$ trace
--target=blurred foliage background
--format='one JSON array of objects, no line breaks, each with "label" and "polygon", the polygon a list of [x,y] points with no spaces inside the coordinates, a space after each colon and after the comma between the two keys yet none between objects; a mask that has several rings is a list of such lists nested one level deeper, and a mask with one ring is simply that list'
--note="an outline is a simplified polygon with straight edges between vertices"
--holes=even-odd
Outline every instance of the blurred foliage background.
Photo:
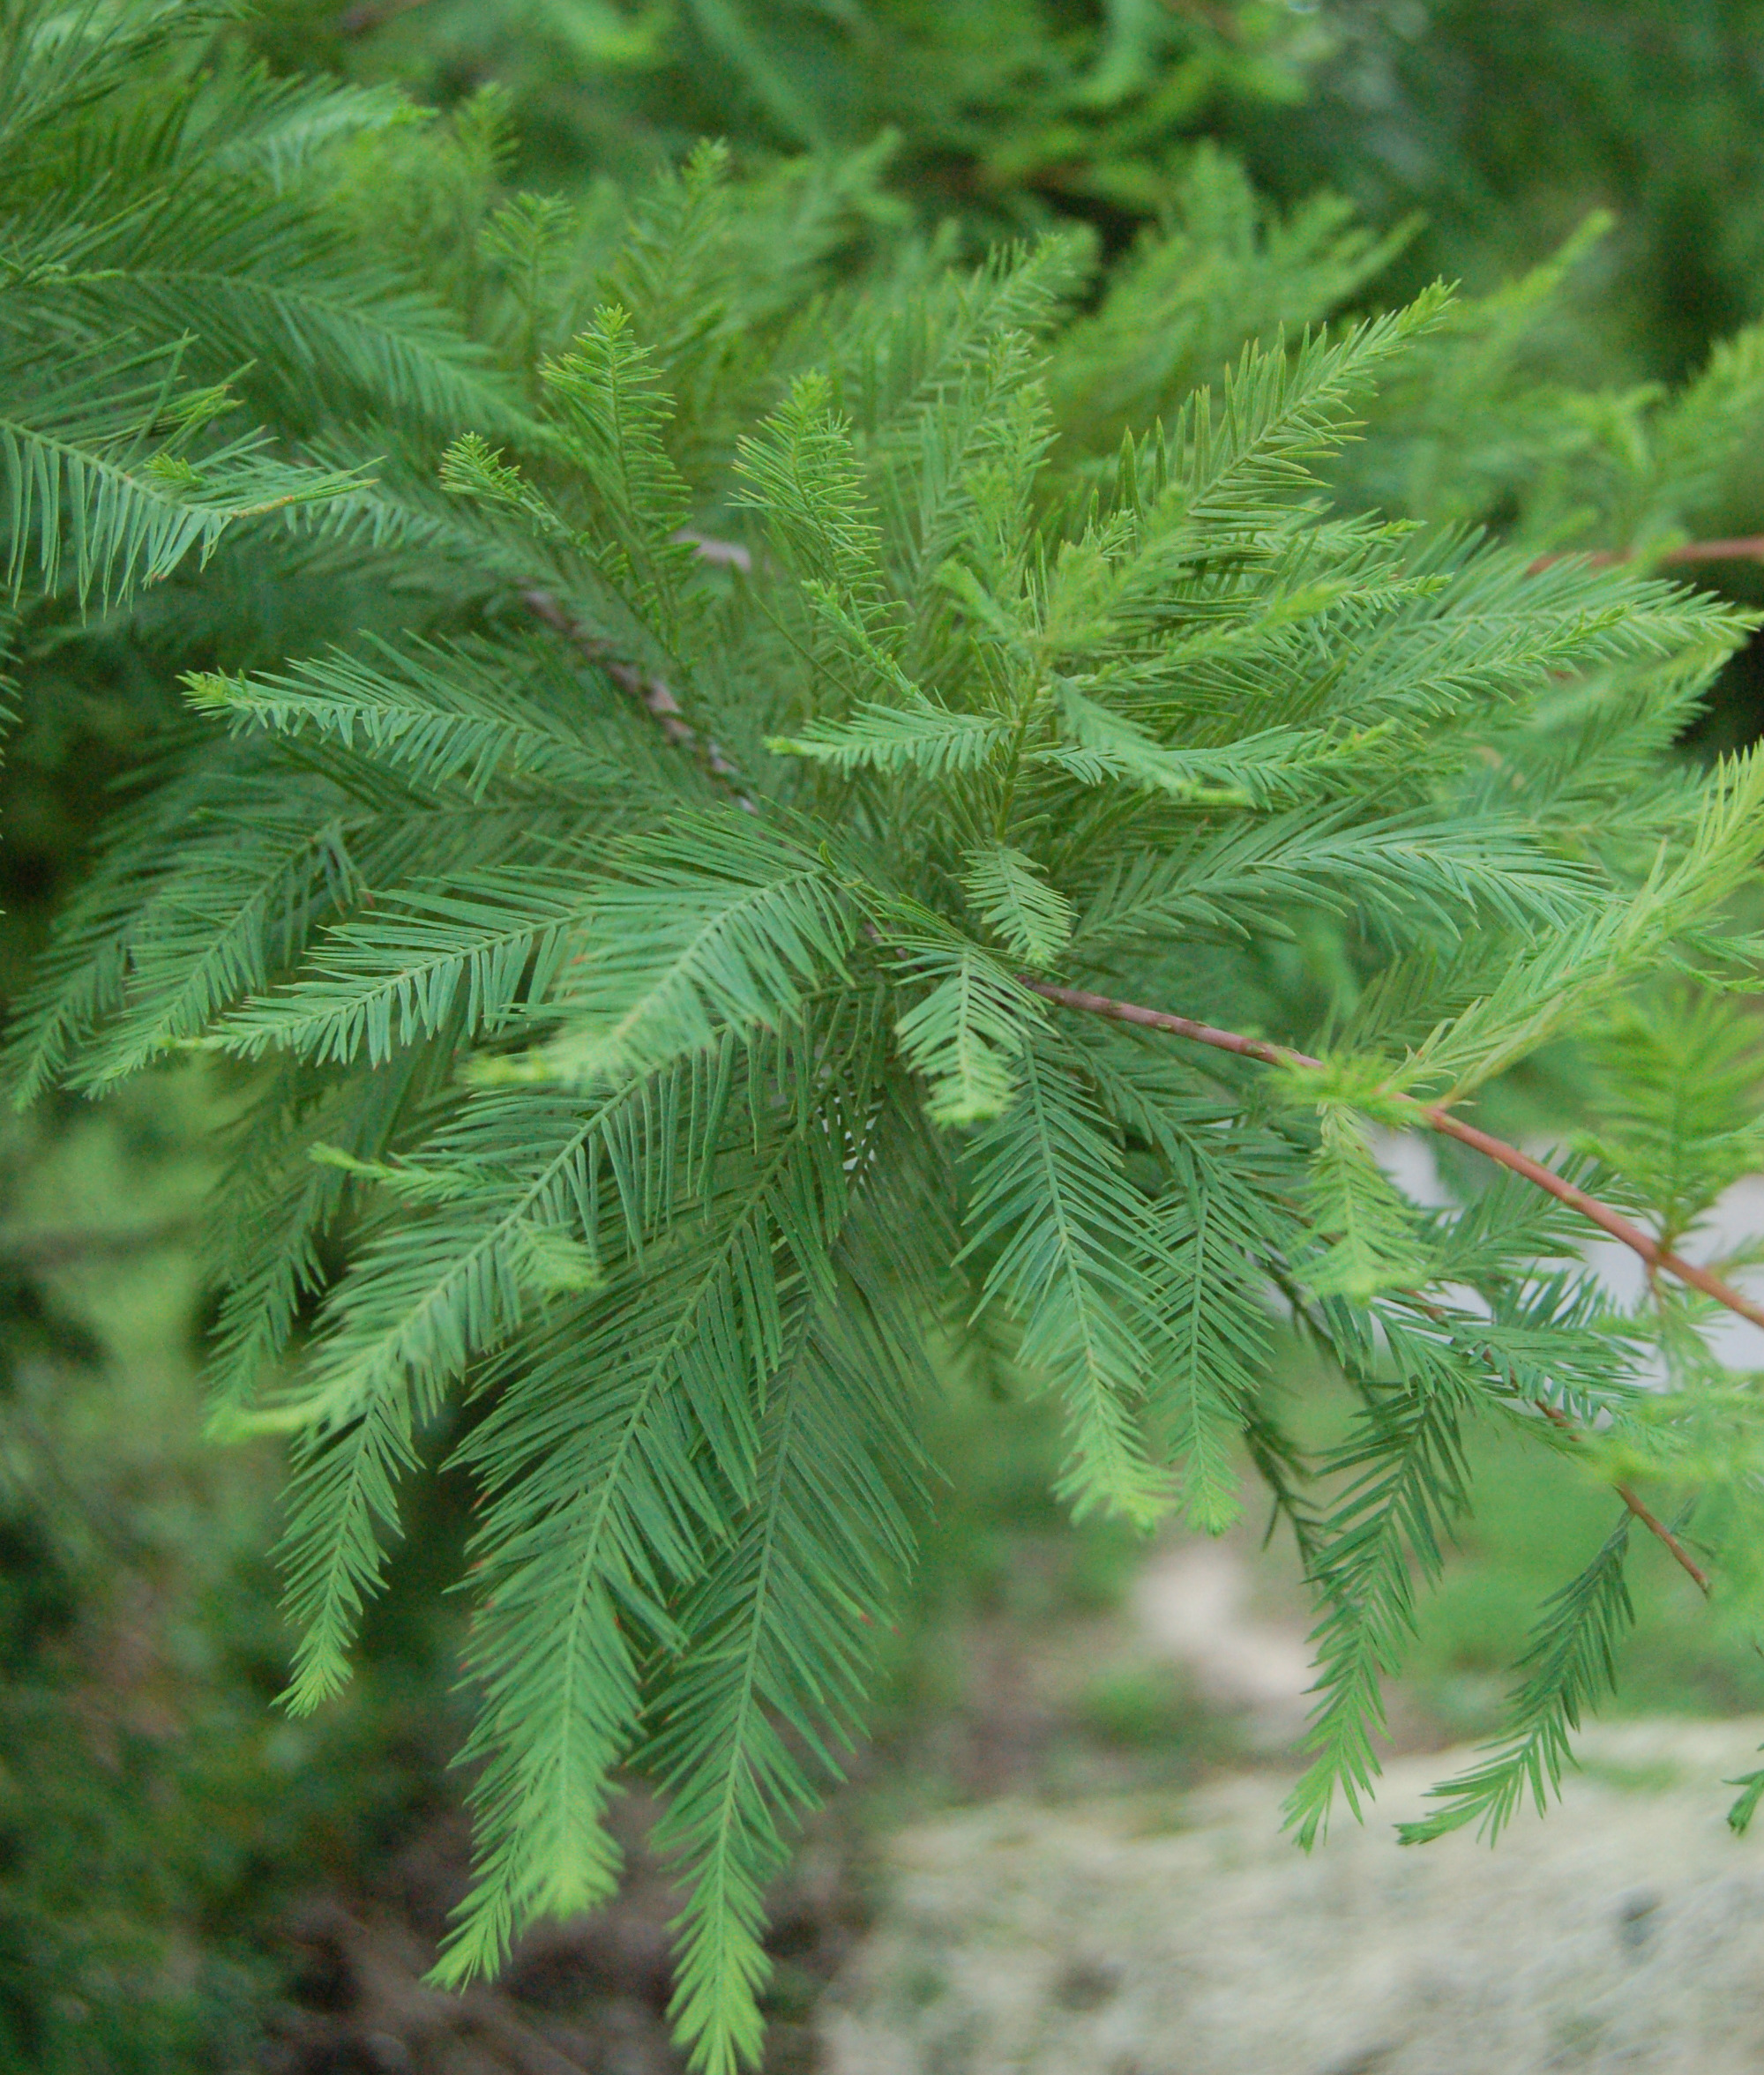
[{"label": "blurred foliage background", "polygon": [[[1511,411],[1467,459],[1462,427],[1369,443],[1342,495],[1583,545],[1574,473],[1628,459],[1637,485],[1671,423],[1665,389],[1701,369],[1717,340],[1764,314],[1764,0],[270,0],[230,35],[271,68],[402,90],[441,114],[363,141],[336,196],[352,234],[434,287],[480,330],[507,280],[484,272],[490,213],[519,191],[608,197],[713,133],[756,175],[809,154],[839,189],[850,245],[916,231],[960,250],[1068,220],[1089,226],[1102,265],[1128,272],[1144,227],[1186,228],[1196,268],[1220,264],[1228,312],[1183,347],[1197,369],[1294,312],[1252,292],[1313,254],[1317,308],[1378,304],[1442,273],[1481,300],[1442,355],[1506,355]],[[273,1712],[284,1657],[270,1565],[277,1468],[269,1443],[221,1448],[205,1438],[198,1376],[208,1302],[192,1244],[225,1086],[188,1068],[112,1104],[49,1106],[0,1134],[0,2070],[75,2071],[399,2068],[398,2042],[432,2021],[450,2069],[543,2067],[533,2013],[568,2010],[583,2065],[669,2067],[645,1921],[527,1967],[456,2036],[385,1985],[415,1978],[396,1938],[433,1932],[460,1855],[451,1784],[452,1627],[436,1583],[457,1572],[465,1499],[445,1483],[410,1530],[348,1702],[298,1728]],[[1242,1756],[1236,1727],[1132,1650],[1120,1609],[1142,1552],[1110,1531],[1072,1532],[1046,1497],[1051,1437],[1000,1375],[953,1378],[942,1452],[963,1472],[939,1522],[857,1795],[781,1909],[775,2065],[802,2064],[806,2007],[863,1903],[844,1837],[939,1796],[1182,1780]],[[70,633],[53,609],[34,622],[21,664],[32,696],[0,776],[0,995],[15,992],[49,912],[78,871],[104,787],[138,768],[173,710],[170,653],[148,621]],[[1548,1495],[1512,1476],[1454,1560],[1402,1703],[1406,1734],[1442,1740],[1476,1734],[1536,1602],[1603,1519],[1597,1489],[1565,1503],[1558,1472]],[[1682,1583],[1647,1552],[1626,1705],[1718,1711],[1764,1708],[1764,1663],[1749,1636],[1683,1618]],[[1764,474],[1728,422],[1696,511],[1633,510],[1639,534],[1764,530]],[[288,605],[223,562],[206,631],[176,661],[237,666],[281,647]],[[1742,657],[1688,754],[1764,730],[1764,672]],[[302,633],[384,609],[372,575],[318,568]],[[1764,602],[1757,568],[1737,561],[1697,572],[1741,602]],[[1289,1611],[1290,1579],[1270,1557],[1257,1586],[1271,1618]]]}]

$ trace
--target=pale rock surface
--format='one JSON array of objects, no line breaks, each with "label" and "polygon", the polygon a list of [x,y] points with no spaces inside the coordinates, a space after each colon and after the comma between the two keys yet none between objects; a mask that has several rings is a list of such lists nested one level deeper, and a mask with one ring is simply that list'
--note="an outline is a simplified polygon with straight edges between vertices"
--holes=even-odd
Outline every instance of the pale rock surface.
[{"label": "pale rock surface", "polygon": [[1148,1655],[1184,1665],[1192,1676],[1198,1697],[1215,1709],[1239,1714],[1244,1739],[1252,1750],[1274,1751],[1291,1749],[1305,1726],[1309,1691],[1316,1676],[1303,1628],[1258,1619],[1252,1609],[1252,1576],[1241,1548],[1231,1543],[1199,1538],[1168,1546],[1143,1565],[1128,1594],[1137,1641]]},{"label": "pale rock surface", "polygon": [[1764,1722],[1627,1724],[1589,1732],[1564,1803],[1541,1823],[1529,1810],[1493,1851],[1462,1833],[1422,1849],[1395,1847],[1389,1822],[1420,1810],[1425,1788],[1464,1762],[1462,1751],[1394,1765],[1366,1828],[1342,1820],[1316,1854],[1304,1857],[1279,1831],[1282,1778],[1245,1775],[1179,1799],[1058,1809],[999,1803],[911,1828],[888,1847],[878,1922],[826,2000],[820,2022],[826,2075],[1520,2075],[1574,2070],[1626,2075],[1759,2075],[1764,2069],[1764,1832],[1738,1840],[1726,1827],[1727,1777],[1753,1767]]}]

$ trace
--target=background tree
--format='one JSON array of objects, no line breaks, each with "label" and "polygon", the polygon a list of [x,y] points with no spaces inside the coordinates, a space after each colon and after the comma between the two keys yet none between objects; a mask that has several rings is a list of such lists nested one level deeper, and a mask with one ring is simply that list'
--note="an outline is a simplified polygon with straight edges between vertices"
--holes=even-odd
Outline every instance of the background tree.
[{"label": "background tree", "polygon": [[985,235],[1027,227],[1059,212],[1130,223],[1155,209],[1161,166],[1172,149],[1235,105],[1289,104],[1327,41],[1312,25],[1266,0],[1230,0],[1218,7],[1166,4],[1099,5],[1089,0],[964,0],[942,7],[903,0],[848,11],[809,4],[761,7],[747,0],[497,0],[481,6],[441,0],[336,8],[326,0],[280,0],[257,17],[252,41],[280,66],[310,70],[317,56],[357,78],[398,80],[445,107],[491,82],[508,99],[517,178],[553,187],[609,176],[626,182],[677,160],[705,135],[724,138],[745,157],[848,151],[893,132],[897,187],[929,222],[958,214]]}]

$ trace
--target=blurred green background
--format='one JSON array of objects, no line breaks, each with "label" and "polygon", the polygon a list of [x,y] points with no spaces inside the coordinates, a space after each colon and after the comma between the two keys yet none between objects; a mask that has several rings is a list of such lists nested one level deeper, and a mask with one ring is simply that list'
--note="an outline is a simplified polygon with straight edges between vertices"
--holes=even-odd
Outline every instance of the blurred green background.
[{"label": "blurred green background", "polygon": [[[670,2068],[654,1958],[667,1899],[639,1880],[624,1917],[587,1942],[530,1955],[460,2029],[417,2011],[413,1953],[438,1926],[462,1851],[452,1782],[454,1621],[440,1586],[458,1572],[467,1502],[445,1480],[425,1486],[348,1699],[298,1727],[273,1711],[285,1651],[271,1568],[279,1468],[271,1443],[219,1445],[205,1436],[198,1375],[208,1302],[193,1243],[224,1086],[194,1068],[167,1073],[111,1105],[54,1105],[0,1132],[0,2070],[388,2070],[432,2021],[437,2069],[545,2067],[534,2014],[565,2012],[585,2066]],[[1263,194],[1290,208],[1330,188],[1393,242],[1360,299],[1394,300],[1439,273],[1484,295],[1548,258],[1598,212],[1611,227],[1578,258],[1526,379],[1647,390],[1695,370],[1716,338],[1764,312],[1764,0],[272,0],[241,33],[272,66],[392,84],[452,112],[460,164],[478,152],[504,186],[608,192],[713,132],[748,167],[889,141],[865,208],[948,231],[958,248],[1078,219],[1115,260],[1172,210],[1185,166],[1208,140],[1238,154]],[[1145,1647],[1130,1613],[1146,1550],[1117,1531],[1070,1528],[1047,1496],[1053,1437],[999,1370],[953,1377],[938,1446],[951,1477],[878,1712],[878,1737],[780,1903],[773,2065],[804,2065],[807,2007],[862,1917],[864,1832],[936,1803],[1009,1790],[1058,1795],[1185,1780],[1257,1757],[1245,1723]],[[1539,1600],[1603,1537],[1611,1497],[1563,1464],[1528,1458],[1497,1480],[1432,1608],[1394,1720],[1410,1744],[1454,1742],[1485,1728]],[[163,684],[122,638],[32,663],[58,680],[0,772],[0,990],[15,991],[47,915],[79,868],[104,782],[136,767],[164,713]],[[1684,1581],[1652,1546],[1641,1553],[1623,1706],[1645,1711],[1764,1711],[1764,1662],[1751,1636],[1688,1603]],[[476,190],[413,158],[411,178],[377,195],[375,235],[438,279]],[[1741,658],[1693,751],[1764,731],[1764,671]],[[1292,1557],[1244,1537],[1254,1620],[1298,1620]],[[1702,519],[1719,533],[1764,529],[1764,477],[1738,469]],[[1736,563],[1708,573],[1732,597],[1764,602],[1759,571]]]}]

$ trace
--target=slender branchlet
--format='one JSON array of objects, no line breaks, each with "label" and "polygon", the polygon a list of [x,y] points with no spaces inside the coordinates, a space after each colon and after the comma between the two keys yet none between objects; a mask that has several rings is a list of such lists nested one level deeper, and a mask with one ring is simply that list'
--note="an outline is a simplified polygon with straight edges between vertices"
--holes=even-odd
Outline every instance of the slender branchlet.
[{"label": "slender branchlet", "polygon": [[[1445,1106],[1398,1094],[1394,1099],[1416,1124],[1458,1140],[1551,1195],[1638,1255],[1652,1272],[1663,1271],[1763,1329],[1764,1309],[1717,1275],[1663,1246],[1633,1221],[1520,1149],[1465,1122]],[[1023,983],[1036,993],[1064,1006],[1163,1032],[1270,1064],[1321,1069],[1325,1062],[1297,1049],[1248,1037],[1186,1017],[1022,975]]]}]

